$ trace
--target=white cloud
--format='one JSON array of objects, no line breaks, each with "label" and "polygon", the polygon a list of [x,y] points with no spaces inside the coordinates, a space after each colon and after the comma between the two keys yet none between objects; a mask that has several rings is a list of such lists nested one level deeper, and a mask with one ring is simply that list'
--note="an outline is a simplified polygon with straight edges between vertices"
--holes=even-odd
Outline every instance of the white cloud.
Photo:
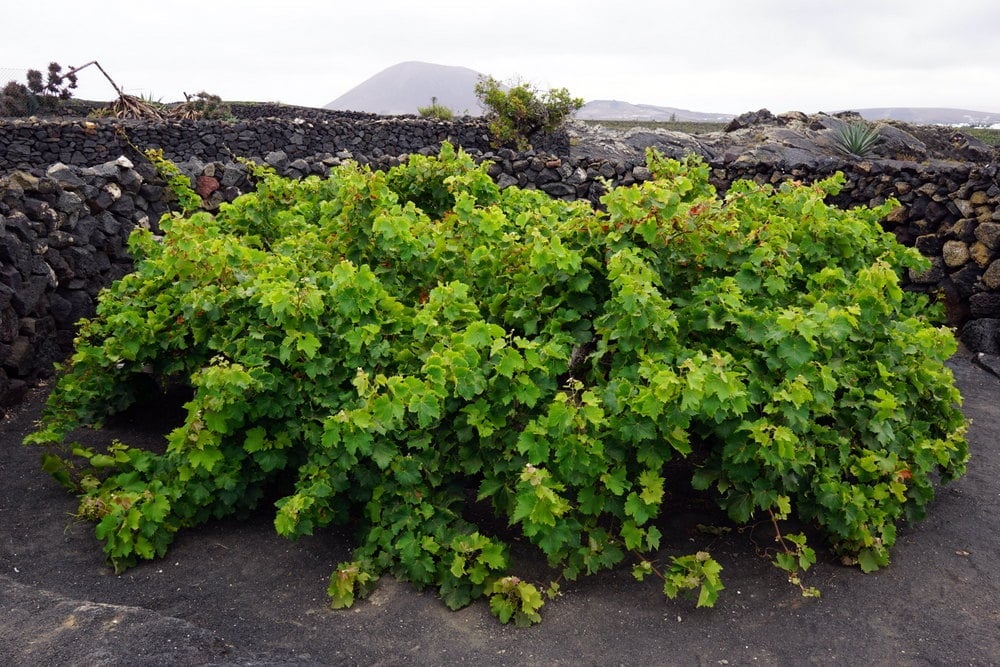
[{"label": "white cloud", "polygon": [[[41,6],[18,2],[3,10],[10,26],[46,26],[43,40],[35,29],[8,30],[0,54],[0,67],[45,67],[51,59],[66,65],[97,59],[126,91],[171,101],[202,89],[225,97],[321,106],[386,67],[408,59],[469,67],[505,79],[518,75],[542,87],[565,86],[585,99],[612,98],[700,110],[737,113],[756,108],[812,110],[874,106],[941,106],[1000,112],[1000,5],[993,0],[953,0],[947,4],[916,0],[821,0],[814,2],[703,0],[697,3],[509,0],[503,3],[379,0],[345,4],[317,0],[275,1],[138,3],[109,0],[90,10],[67,0],[49,0]],[[110,99],[115,94],[95,68],[82,73],[78,98]]]}]

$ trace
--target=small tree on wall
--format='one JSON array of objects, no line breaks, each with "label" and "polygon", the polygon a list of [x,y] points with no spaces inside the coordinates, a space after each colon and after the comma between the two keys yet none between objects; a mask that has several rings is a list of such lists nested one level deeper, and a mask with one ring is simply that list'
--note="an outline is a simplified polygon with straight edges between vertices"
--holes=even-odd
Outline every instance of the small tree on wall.
[{"label": "small tree on wall", "polygon": [[488,112],[489,127],[497,144],[513,144],[522,150],[530,147],[530,137],[540,132],[550,133],[556,130],[570,115],[583,106],[583,98],[573,98],[566,88],[553,88],[543,94],[530,84],[521,81],[509,89],[491,76],[478,80],[474,92]]},{"label": "small tree on wall", "polygon": [[62,74],[62,68],[57,62],[51,62],[45,75],[39,70],[28,70],[25,84],[12,80],[8,82],[0,92],[0,115],[13,116],[28,116],[40,110],[51,111],[57,106],[58,102],[70,99],[77,84],[76,72],[71,68],[69,74]]}]

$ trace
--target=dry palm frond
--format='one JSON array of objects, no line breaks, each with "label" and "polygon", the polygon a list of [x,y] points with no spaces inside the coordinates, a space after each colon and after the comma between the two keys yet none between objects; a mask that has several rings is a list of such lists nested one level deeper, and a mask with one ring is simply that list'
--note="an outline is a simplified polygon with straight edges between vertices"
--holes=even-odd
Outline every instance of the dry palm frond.
[{"label": "dry palm frond", "polygon": [[200,110],[191,105],[189,102],[185,102],[172,109],[170,112],[170,117],[185,120],[195,120],[200,119],[202,115]]},{"label": "dry palm frond", "polygon": [[172,118],[191,120],[218,119],[232,119],[232,114],[230,106],[222,101],[221,97],[203,91],[193,95],[184,93],[185,101],[172,109],[168,114]]},{"label": "dry palm frond", "polygon": [[111,111],[116,118],[125,119],[139,119],[164,120],[163,114],[153,106],[139,98],[130,95],[122,94],[111,104]]}]

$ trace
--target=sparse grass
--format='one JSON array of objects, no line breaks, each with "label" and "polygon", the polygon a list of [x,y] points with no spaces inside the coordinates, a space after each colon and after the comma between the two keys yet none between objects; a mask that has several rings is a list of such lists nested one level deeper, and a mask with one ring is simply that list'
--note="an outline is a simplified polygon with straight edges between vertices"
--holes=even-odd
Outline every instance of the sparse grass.
[{"label": "sparse grass", "polygon": [[653,121],[631,120],[582,120],[581,122],[591,125],[597,125],[618,130],[625,130],[637,128],[663,129],[695,135],[721,131],[727,126],[728,122],[702,122],[680,121]]},{"label": "sparse grass", "polygon": [[450,108],[437,102],[437,98],[432,96],[430,106],[418,107],[418,113],[421,117],[442,120],[453,120],[454,114]]},{"label": "sparse grass", "polygon": [[959,130],[963,133],[976,138],[991,146],[1000,146],[1000,129],[982,128],[962,128]]}]

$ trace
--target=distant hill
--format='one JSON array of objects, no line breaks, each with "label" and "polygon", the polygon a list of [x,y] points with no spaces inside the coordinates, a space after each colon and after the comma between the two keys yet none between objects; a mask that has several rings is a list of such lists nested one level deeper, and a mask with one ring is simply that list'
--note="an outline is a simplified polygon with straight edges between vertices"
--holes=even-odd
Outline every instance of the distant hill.
[{"label": "distant hill", "polygon": [[469,68],[434,64],[409,60],[390,67],[376,74],[324,106],[324,109],[361,111],[385,115],[418,114],[417,108],[431,105],[431,98],[435,97],[438,104],[448,107],[457,115],[482,115],[482,110],[474,93],[474,87],[481,74]]},{"label": "distant hill", "polygon": [[683,109],[645,104],[636,104],[615,100],[594,100],[587,103],[575,114],[575,118],[583,120],[626,120],[659,121],[714,122],[725,122],[734,118],[734,114],[697,112]]},{"label": "distant hill", "polygon": [[[576,113],[575,117],[584,120],[627,120],[650,121],[723,122],[733,119],[733,114],[698,112],[678,108],[641,104],[635,104],[614,100],[597,100],[588,102]],[[992,113],[950,108],[887,107],[883,108],[872,108],[852,109],[868,120],[892,119],[916,125],[960,125],[987,126],[1000,123],[1000,113]]]},{"label": "distant hill", "polygon": [[[413,61],[396,64],[374,75],[326,105],[326,109],[361,111],[385,115],[416,114],[418,107],[429,106],[432,97],[458,115],[481,115],[483,111],[474,93],[475,83],[484,75],[469,68]],[[735,114],[706,112],[646,104],[637,104],[616,100],[595,100],[587,102],[574,116],[582,120],[678,121],[691,122],[728,122]],[[892,119],[918,125],[963,125],[986,126],[1000,124],[1000,114],[951,108],[887,107],[852,109],[868,120]]]},{"label": "distant hill", "polygon": [[950,108],[874,108],[854,109],[864,118],[870,120],[890,119],[918,125],[959,125],[966,124],[976,126],[986,126],[1000,123],[1000,113],[992,113]]}]

